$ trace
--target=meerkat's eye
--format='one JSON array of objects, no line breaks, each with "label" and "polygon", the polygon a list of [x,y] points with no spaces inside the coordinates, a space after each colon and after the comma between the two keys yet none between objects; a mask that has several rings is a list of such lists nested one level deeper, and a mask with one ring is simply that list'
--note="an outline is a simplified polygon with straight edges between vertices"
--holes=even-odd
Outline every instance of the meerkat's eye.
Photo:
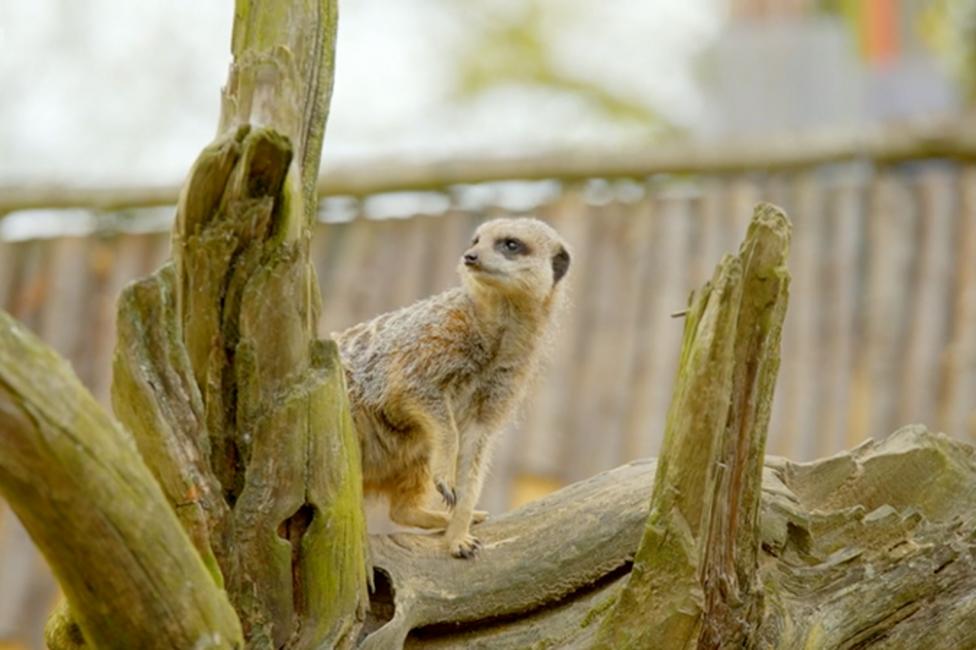
[{"label": "meerkat's eye", "polygon": [[479,242],[479,236],[475,236],[472,240],[471,245],[474,246],[478,244]]},{"label": "meerkat's eye", "polygon": [[496,241],[496,247],[504,253],[511,254],[519,254],[527,252],[527,248],[523,242],[514,238],[504,238]]}]

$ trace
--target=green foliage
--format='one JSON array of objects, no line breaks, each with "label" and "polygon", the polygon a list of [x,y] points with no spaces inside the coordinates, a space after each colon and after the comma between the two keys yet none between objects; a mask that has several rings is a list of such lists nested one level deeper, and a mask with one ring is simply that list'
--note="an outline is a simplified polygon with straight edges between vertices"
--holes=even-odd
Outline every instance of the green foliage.
[{"label": "green foliage", "polygon": [[555,3],[533,0],[519,3],[515,11],[500,11],[488,0],[468,0],[472,11],[480,20],[472,21],[472,25],[481,25],[459,61],[458,91],[462,97],[473,96],[494,88],[509,85],[521,85],[547,88],[580,98],[608,119],[640,125],[648,129],[670,127],[653,107],[632,97],[625,96],[608,85],[564,70],[555,64],[549,36],[551,25],[569,17],[570,9]]}]

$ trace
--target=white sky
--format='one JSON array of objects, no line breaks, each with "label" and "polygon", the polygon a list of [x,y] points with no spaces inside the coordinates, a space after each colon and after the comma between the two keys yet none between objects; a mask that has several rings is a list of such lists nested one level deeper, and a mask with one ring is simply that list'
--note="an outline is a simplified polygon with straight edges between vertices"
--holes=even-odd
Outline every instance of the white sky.
[{"label": "white sky", "polygon": [[[219,89],[226,76],[233,5],[232,0],[0,0],[0,184],[26,181],[88,183],[167,183],[180,181],[199,150],[213,137],[219,106]],[[472,100],[455,96],[456,61],[485,17],[472,11],[472,4],[500,12],[517,9],[521,0],[470,1],[460,0],[341,0],[336,84],[324,155],[330,161],[383,157],[429,157],[433,155],[510,153],[536,149],[632,143],[647,133],[607,121],[579,99],[553,90],[515,86],[497,88]],[[542,5],[557,8],[559,18],[545,24],[551,56],[561,70],[583,79],[599,79],[620,95],[651,106],[676,124],[692,125],[702,118],[702,99],[693,74],[696,54],[711,41],[720,27],[719,0],[544,0]]]}]

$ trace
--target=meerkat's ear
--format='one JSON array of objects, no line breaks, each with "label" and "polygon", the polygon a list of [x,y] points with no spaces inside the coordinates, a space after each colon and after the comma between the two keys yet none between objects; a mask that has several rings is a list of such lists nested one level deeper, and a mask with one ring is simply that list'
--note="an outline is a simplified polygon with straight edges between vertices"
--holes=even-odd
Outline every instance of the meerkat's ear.
[{"label": "meerkat's ear", "polygon": [[563,278],[568,270],[570,263],[570,256],[564,247],[560,247],[558,252],[552,257],[552,265],[554,281],[554,286]]}]

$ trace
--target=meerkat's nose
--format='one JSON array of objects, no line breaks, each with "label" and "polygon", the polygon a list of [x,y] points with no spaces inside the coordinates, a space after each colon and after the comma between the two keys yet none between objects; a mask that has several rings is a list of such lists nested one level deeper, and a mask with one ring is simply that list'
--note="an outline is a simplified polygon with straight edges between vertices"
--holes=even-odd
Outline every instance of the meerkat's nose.
[{"label": "meerkat's nose", "polygon": [[474,264],[478,262],[478,254],[474,252],[466,252],[463,256],[464,264],[470,266]]}]

